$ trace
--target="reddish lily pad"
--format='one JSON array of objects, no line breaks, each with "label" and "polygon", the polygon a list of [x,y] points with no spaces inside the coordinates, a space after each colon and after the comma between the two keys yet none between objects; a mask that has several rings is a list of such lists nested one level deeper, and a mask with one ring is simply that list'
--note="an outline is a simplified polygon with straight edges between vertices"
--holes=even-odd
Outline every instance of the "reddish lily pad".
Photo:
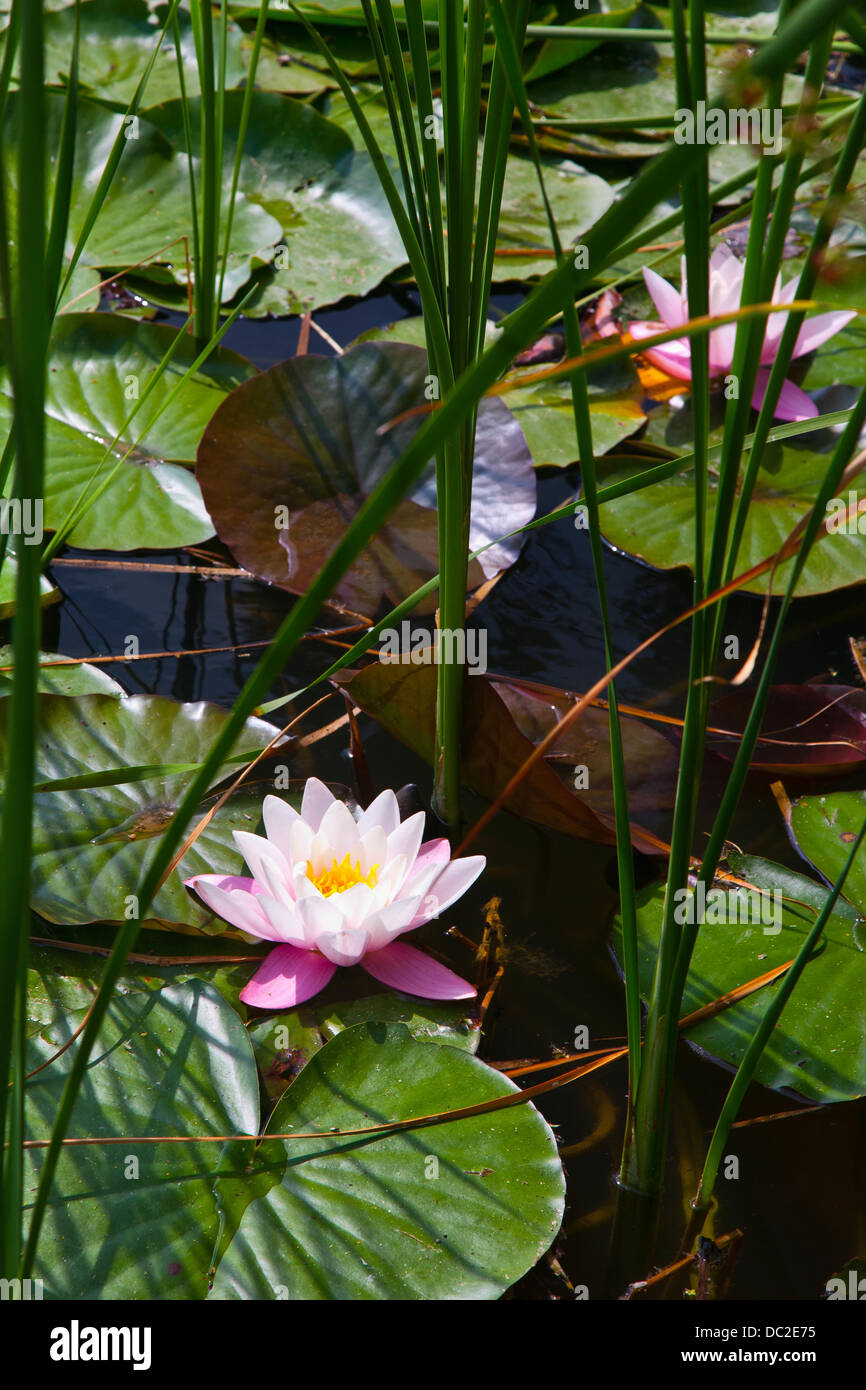
[{"label": "reddish lily pad", "polygon": [[[840,685],[804,684],[775,686],[771,690],[766,713],[752,763],[753,767],[775,773],[796,772],[801,774],[842,772],[850,770],[866,761],[866,690]],[[709,746],[726,757],[734,758],[753,702],[754,691],[746,689],[735,691],[714,703],[710,718],[715,731],[709,735]],[[727,737],[721,730],[731,730]]]},{"label": "reddish lily pad", "polygon": [[[306,355],[286,361],[245,383],[225,400],[207,427],[198,452],[197,477],[218,533],[242,565],[266,581],[295,593],[303,593],[364,502],[407,446],[425,417],[417,415],[380,434],[378,427],[429,400],[434,387],[424,350],[399,343],[364,343],[334,359]],[[358,612],[375,613],[383,596],[396,605],[438,570],[435,477],[431,466],[332,593],[334,604]],[[534,516],[536,495],[532,459],[519,425],[502,401],[482,401],[477,428],[470,547],[475,549],[525,524]],[[469,571],[470,588],[513,562],[520,548],[520,538],[493,547]],[[438,600],[434,594],[425,606],[429,612]]]},{"label": "reddish lily pad", "polygon": [[[604,844],[616,843],[605,710],[588,710],[556,747],[550,759],[539,760],[505,804],[511,813],[554,830]],[[474,676],[464,682],[463,771],[466,782],[487,800],[493,800],[532,753],[533,747],[574,698],[561,690],[542,698],[518,684],[505,679]],[[430,762],[433,758],[436,667],[381,660],[359,671],[343,672],[334,682],[349,691],[354,701],[411,749]],[[649,812],[664,806],[674,782],[677,754],[664,738],[635,720],[624,720],[629,784],[642,810]],[[651,832],[633,824],[633,843],[648,853],[658,853],[659,843]],[[588,786],[571,790],[585,779],[576,772],[579,767],[587,768]]]}]

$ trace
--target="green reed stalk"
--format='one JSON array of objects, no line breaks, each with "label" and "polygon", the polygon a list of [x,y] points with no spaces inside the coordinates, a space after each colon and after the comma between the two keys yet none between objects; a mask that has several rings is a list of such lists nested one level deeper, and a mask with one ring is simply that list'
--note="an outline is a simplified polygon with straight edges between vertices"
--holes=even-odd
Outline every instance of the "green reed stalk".
[{"label": "green reed stalk", "polygon": [[[443,218],[434,111],[424,21],[419,0],[409,0],[405,20],[409,62],[404,54],[391,5],[380,0],[362,0],[396,148],[404,197],[396,208],[392,178],[355,97],[335,63],[320,44],[356,118],[395,215],[421,295],[429,362],[437,398],[448,394],[456,378],[472,367],[482,349],[512,109],[504,100],[507,89],[498,58],[494,62],[480,164],[478,155],[484,33],[484,0],[470,0],[465,15],[449,0],[441,0],[439,25],[444,151],[445,214]],[[475,411],[471,409],[453,435],[445,439],[436,456],[438,528],[440,559],[439,628],[457,634],[464,626],[475,427]],[[444,822],[455,825],[459,816],[462,667],[441,659],[438,665],[433,805]],[[525,23],[527,7],[508,2],[519,32]]]},{"label": "green reed stalk", "polygon": [[[0,900],[0,1103],[0,1195],[2,1199],[2,1261],[4,1277],[15,1275],[20,1251],[23,1148],[23,1051],[28,951],[33,778],[36,740],[36,704],[41,627],[39,547],[21,544],[17,554],[16,608],[13,626],[14,676],[10,700],[7,787],[0,824],[0,854],[4,867],[4,885]],[[43,6],[30,0],[20,7],[20,62],[17,113],[17,293],[4,306],[7,347],[14,397],[15,468],[12,498],[33,501],[43,498],[44,402],[49,304],[45,256],[46,193],[41,171],[45,168],[46,150],[43,86]],[[10,284],[6,239],[0,246],[4,286]],[[12,1076],[11,1095],[4,1078]]]},{"label": "green reed stalk", "polygon": [[[764,329],[758,325],[752,332],[743,322],[738,329],[735,371],[741,385],[741,400],[728,417],[722,452],[714,541],[707,581],[710,589],[718,587],[723,549],[744,440],[746,418],[754,384]],[[744,303],[771,291],[778,263],[774,258],[777,248],[779,257],[790,205],[786,206],[787,187],[796,187],[801,167],[789,162],[776,208],[777,236],[772,236],[768,256],[763,245],[763,226],[770,195],[771,173],[769,167],[759,170],[746,272]],[[705,858],[700,876],[712,878],[723,835],[738,800],[759,731],[763,711],[759,697],[753,710],[755,721],[741,745],[739,764],[732,772],[714,831],[713,853]],[[686,925],[680,938],[674,970],[670,978],[666,1027],[671,1062],[676,1044],[676,1029],[687,972],[698,926]],[[809,65],[810,77],[819,81],[826,63],[828,39],[818,34]],[[717,614],[710,628],[711,635],[704,657],[704,676],[712,674],[722,618]],[[771,650],[762,678],[762,689],[768,694],[776,649]],[[789,41],[797,15],[792,23],[781,26],[780,39]],[[770,102],[778,101],[781,90],[780,73],[770,93]],[[735,571],[735,556],[731,556],[725,571],[727,578]],[[798,564],[803,565],[809,547],[803,547]],[[748,504],[748,494],[740,504],[743,518]],[[846,437],[846,447],[852,447],[852,435]],[[777,627],[777,643],[782,631]],[[663,1146],[659,1148],[659,1166]]]},{"label": "green reed stalk", "polygon": [[[670,1117],[679,1010],[670,996],[681,932],[675,916],[676,893],[685,883],[691,856],[701,771],[706,720],[705,651],[705,614],[699,611],[691,620],[689,678],[672,827],[668,872],[658,953],[649,999],[640,1080],[624,1145],[620,1174],[623,1185],[650,1195],[660,1190]],[[695,456],[694,480],[695,504],[693,602],[698,603],[704,596],[704,554],[707,501],[707,457],[709,426],[709,339],[705,334],[690,339]],[[709,208],[707,152],[702,147],[700,157],[682,181],[689,315],[694,317],[708,313]],[[671,11],[674,34],[678,106],[693,109],[697,101],[706,99],[705,51],[703,41],[703,6],[695,0],[689,5],[690,33],[687,39],[683,0],[673,0]]]},{"label": "green reed stalk", "polygon": [[199,129],[201,172],[201,225],[199,235],[199,261],[195,269],[195,311],[194,330],[197,339],[202,343],[212,337],[216,326],[219,310],[215,292],[217,281],[218,258],[217,254],[221,188],[221,143],[218,119],[221,103],[216,78],[212,5],[209,0],[190,0],[190,13],[192,18],[200,88]]},{"label": "green reed stalk", "polygon": [[[561,41],[589,40],[658,43],[664,45],[677,43],[675,30],[666,28],[610,27],[586,25],[572,26],[563,25],[531,24],[526,29],[526,40]],[[745,39],[743,32],[715,30],[704,37],[707,45],[741,45]],[[866,33],[852,9],[845,17],[845,25],[852,35],[859,30],[866,40]],[[840,40],[833,44],[834,52],[857,53],[864,45]],[[772,39],[771,35],[750,32],[747,37],[751,47],[769,44]],[[428,31],[437,33],[438,21],[427,21],[425,25]]]},{"label": "green reed stalk", "polygon": [[[254,34],[243,99],[233,167],[232,180],[228,204],[217,300],[218,305],[222,303],[225,276],[228,263],[232,229],[244,148],[246,141],[257,69],[263,41],[266,22],[268,17],[270,0],[260,0],[260,6]],[[222,86],[225,87],[225,43],[222,45]],[[191,148],[188,141],[187,148]]]}]

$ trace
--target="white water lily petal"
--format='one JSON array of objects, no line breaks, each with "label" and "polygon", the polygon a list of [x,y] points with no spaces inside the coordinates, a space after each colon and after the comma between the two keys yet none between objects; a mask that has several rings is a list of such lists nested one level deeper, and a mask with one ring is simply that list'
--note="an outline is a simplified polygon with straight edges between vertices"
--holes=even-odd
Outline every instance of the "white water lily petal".
[{"label": "white water lily petal", "polygon": [[299,863],[306,865],[309,860],[315,835],[311,827],[303,819],[299,819],[291,828],[289,840],[289,854],[288,859],[293,871]]},{"label": "white water lily petal", "polygon": [[434,862],[427,868],[419,872],[410,873],[403,882],[396,899],[402,901],[412,897],[418,897],[423,900],[430,892],[434,883],[442,872],[444,867],[442,863]]},{"label": "white water lily petal", "polygon": [[382,948],[401,934],[411,929],[412,920],[422,907],[422,897],[416,896],[392,903],[379,910],[366,926],[370,934],[370,942],[369,949],[374,951]]},{"label": "white water lily petal", "polygon": [[362,835],[375,825],[380,825],[387,835],[392,833],[400,823],[400,815],[396,795],[391,789],[385,789],[362,814],[358,822],[358,829]]},{"label": "white water lily petal", "polygon": [[661,319],[669,327],[679,327],[684,321],[683,305],[680,293],[667,281],[656,272],[646,267],[642,272],[646,286]]},{"label": "white water lily petal", "polygon": [[288,863],[291,864],[290,845],[290,836],[293,825],[304,824],[299,814],[289,803],[274,795],[264,797],[262,809],[263,819],[268,840],[272,844],[280,851]]},{"label": "white water lily petal", "polygon": [[[320,841],[327,841],[331,848],[332,857],[340,864],[347,853],[355,859],[360,838],[357,824],[348,808],[342,802],[334,801],[323,816],[316,839]],[[322,867],[331,867],[330,860]]]},{"label": "white water lily petal", "polygon": [[[771,365],[775,358],[776,352],[789,315],[785,313],[777,313],[769,316],[762,349],[761,362],[765,365]],[[794,299],[798,281],[794,279],[784,286],[780,286],[778,277],[773,297],[774,302],[785,303]]]},{"label": "white water lily petal", "polygon": [[291,901],[291,873],[288,863],[277,847],[264,838],[245,831],[234,831],[233,835],[236,845],[243,856],[254,878],[271,896],[287,902]]},{"label": "white water lily petal", "polygon": [[376,888],[377,900],[382,906],[394,900],[406,876],[408,866],[408,862],[405,856],[399,855],[387,862],[384,868],[379,873]]},{"label": "white water lily petal", "polygon": [[388,839],[382,827],[377,825],[372,827],[362,836],[358,844],[356,853],[362,874],[366,877],[374,866],[381,868],[389,859]]},{"label": "white water lily petal", "polygon": [[336,903],[345,929],[356,930],[367,924],[367,919],[379,909],[374,890],[364,883],[358,883],[326,900]]},{"label": "white water lily petal", "polygon": [[414,863],[420,848],[426,821],[425,812],[418,812],[401,823],[399,827],[389,835],[387,840],[389,861],[399,856],[406,856],[406,873],[408,873]]},{"label": "white water lily petal", "polygon": [[275,939],[302,949],[312,950],[315,946],[315,932],[305,925],[297,911],[263,894],[260,900],[262,909],[270,924],[275,935]]},{"label": "white water lily petal", "polygon": [[[370,956],[383,978],[412,978],[418,988],[431,988],[430,997],[470,997],[471,987],[459,980],[441,983],[449,973],[418,951],[406,956],[382,959],[397,937],[437,915],[457,898],[479,874],[485,862],[481,856],[451,862],[449,841],[440,838],[422,845],[425,817],[421,811],[401,822],[396,796],[390,789],[382,793],[357,819],[318,779],[309,779],[299,814],[277,796],[267,796],[262,807],[267,838],[242,830],[234,837],[253,877],[204,875],[186,881],[219,916],[275,946],[243,993],[244,1001],[261,1008],[278,1008],[311,996],[326,984],[337,967],[356,965]],[[335,863],[341,872],[321,881],[323,871],[333,871]],[[464,993],[435,993],[446,988]],[[313,880],[325,882],[326,893]]]},{"label": "white water lily petal", "polygon": [[419,920],[416,915],[415,926],[421,925],[446,909],[462,895],[480,875],[486,864],[485,856],[469,856],[451,862],[439,874],[424,897],[424,911],[428,914]]},{"label": "white water lily petal", "polygon": [[342,927],[342,918],[338,908],[320,894],[301,899],[297,902],[295,910],[311,940],[317,943],[320,936],[324,933],[340,931]]},{"label": "white water lily petal", "polygon": [[306,784],[302,800],[301,813],[302,818],[310,827],[313,832],[318,830],[324,814],[335,799],[326,785],[316,778],[309,778]]},{"label": "white water lily petal", "polygon": [[320,933],[317,942],[317,948],[326,959],[338,966],[349,966],[359,964],[369,947],[369,934],[365,929]]},{"label": "white water lily petal", "polygon": [[213,883],[197,881],[194,889],[209,908],[221,918],[249,934],[260,939],[277,941],[281,939],[279,935],[272,927],[262,909],[262,895],[235,890],[229,892]]}]

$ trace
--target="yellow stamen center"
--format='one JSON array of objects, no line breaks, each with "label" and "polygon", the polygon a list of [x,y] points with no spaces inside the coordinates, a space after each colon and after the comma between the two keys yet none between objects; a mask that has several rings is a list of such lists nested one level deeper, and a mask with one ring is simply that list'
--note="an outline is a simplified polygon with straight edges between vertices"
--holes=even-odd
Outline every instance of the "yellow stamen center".
[{"label": "yellow stamen center", "polygon": [[362,882],[372,888],[377,885],[379,864],[373,865],[365,876],[361,871],[360,862],[356,859],[352,865],[348,852],[339,864],[334,856],[331,868],[323,868],[318,873],[314,872],[312,864],[308,864],[306,876],[320,891],[325,897],[342,892]]}]

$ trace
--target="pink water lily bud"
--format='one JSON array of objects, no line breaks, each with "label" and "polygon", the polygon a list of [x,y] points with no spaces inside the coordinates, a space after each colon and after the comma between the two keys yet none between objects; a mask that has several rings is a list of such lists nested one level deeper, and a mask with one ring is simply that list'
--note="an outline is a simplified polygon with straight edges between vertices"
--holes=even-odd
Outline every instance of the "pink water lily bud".
[{"label": "pink water lily bud", "polygon": [[429,999],[458,1000],[475,997],[475,989],[444,966],[397,938],[439,915],[465,893],[486,866],[484,855],[451,861],[448,840],[438,839],[422,843],[425,817],[422,811],[402,821],[394,791],[384,790],[357,819],[317,778],[306,782],[300,813],[276,795],[264,798],[265,837],[238,830],[233,835],[253,877],[198,875],[185,881],[218,916],[253,936],[276,944],[240,995],[242,1001],[257,1008],[286,1009],[302,1003],[324,988],[338,967],[358,964],[387,986]]},{"label": "pink water lily bud", "polygon": [[[660,316],[660,320],[635,321],[629,324],[628,333],[637,342],[670,328],[680,327],[689,318],[685,261],[683,257],[679,292],[652,269],[644,269],[643,274],[647,289]],[[725,245],[719,245],[710,259],[709,306],[711,316],[735,312],[740,306],[745,266]],[[808,319],[802,324],[791,358],[803,356],[817,348],[842,329],[857,314],[849,311],[832,311]],[[650,362],[676,379],[691,381],[691,355],[689,338],[682,338],[640,351]],[[752,405],[760,410],[771,374],[766,370],[774,361],[788,315],[782,312],[768,316]],[[709,368],[711,378],[729,375],[732,366],[737,324],[729,323],[712,330],[709,335]],[[785,421],[796,421],[816,417],[819,412],[811,398],[793,382],[785,380],[773,415]],[[789,302],[795,298],[796,278],[784,286],[777,276],[772,302]]]}]

